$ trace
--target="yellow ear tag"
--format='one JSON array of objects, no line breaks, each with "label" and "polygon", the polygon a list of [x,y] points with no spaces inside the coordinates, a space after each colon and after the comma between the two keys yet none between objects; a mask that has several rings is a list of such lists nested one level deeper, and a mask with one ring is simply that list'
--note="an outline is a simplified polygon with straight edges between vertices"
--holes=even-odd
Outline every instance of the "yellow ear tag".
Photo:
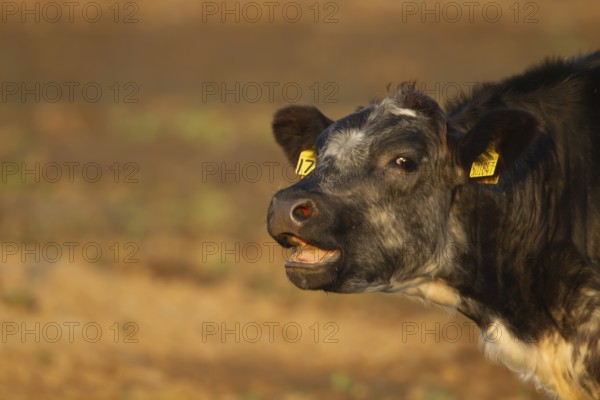
[{"label": "yellow ear tag", "polygon": [[307,175],[316,167],[316,162],[315,153],[313,149],[309,150],[305,150],[300,153],[298,161],[295,172],[302,178]]},{"label": "yellow ear tag", "polygon": [[494,143],[490,143],[486,150],[476,158],[471,167],[469,177],[472,178],[478,178],[477,182],[485,184],[497,184],[499,180],[499,175],[494,176],[499,158],[499,155],[496,150]]}]

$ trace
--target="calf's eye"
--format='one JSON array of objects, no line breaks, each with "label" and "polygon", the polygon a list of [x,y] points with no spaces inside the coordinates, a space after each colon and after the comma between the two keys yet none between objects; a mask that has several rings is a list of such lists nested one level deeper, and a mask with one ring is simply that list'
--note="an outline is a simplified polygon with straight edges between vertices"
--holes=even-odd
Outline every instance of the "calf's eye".
[{"label": "calf's eye", "polygon": [[417,168],[417,163],[413,160],[407,157],[399,157],[395,159],[395,165],[396,165],[404,171],[407,172],[414,172]]}]

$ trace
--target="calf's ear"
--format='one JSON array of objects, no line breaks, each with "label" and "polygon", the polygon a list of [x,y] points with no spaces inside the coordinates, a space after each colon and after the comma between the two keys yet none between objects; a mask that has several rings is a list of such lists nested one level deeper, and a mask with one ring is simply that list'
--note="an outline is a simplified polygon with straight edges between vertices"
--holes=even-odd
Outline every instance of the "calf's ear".
[{"label": "calf's ear", "polygon": [[314,147],[317,136],[330,125],[333,121],[322,114],[317,108],[310,106],[288,106],[277,111],[272,122],[272,129],[276,141],[283,149],[288,159],[292,164],[296,164],[301,151],[310,149]]},{"label": "calf's ear", "polygon": [[488,169],[488,174],[483,167],[483,177],[475,178],[480,180],[484,183],[495,183],[500,174],[514,163],[526,150],[537,135],[539,127],[539,123],[536,117],[527,111],[515,109],[499,109],[491,111],[484,115],[468,133],[458,140],[457,147],[455,155],[460,166],[467,172],[467,176],[478,174],[473,172],[475,165],[480,167],[487,162],[489,164],[494,163],[493,167]]}]

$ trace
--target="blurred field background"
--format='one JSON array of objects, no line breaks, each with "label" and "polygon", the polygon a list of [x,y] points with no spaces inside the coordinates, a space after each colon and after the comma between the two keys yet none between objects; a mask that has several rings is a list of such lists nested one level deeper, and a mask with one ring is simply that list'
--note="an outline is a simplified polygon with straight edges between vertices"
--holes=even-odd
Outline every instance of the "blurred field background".
[{"label": "blurred field background", "polygon": [[545,397],[507,371],[484,360],[477,348],[478,332],[463,318],[392,295],[341,295],[299,291],[285,279],[281,254],[264,230],[265,212],[272,193],[295,180],[270,135],[270,120],[274,110],[291,102],[317,105],[331,118],[341,117],[403,80],[418,80],[420,87],[441,102],[478,83],[516,73],[547,56],[571,56],[600,47],[600,4],[588,1],[476,2],[471,15],[464,2],[408,2],[396,1],[200,2],[175,0],[168,2],[83,2],[70,6],[60,2],[2,2],[0,29],[1,108],[0,281],[0,399],[424,399],[536,399]]}]

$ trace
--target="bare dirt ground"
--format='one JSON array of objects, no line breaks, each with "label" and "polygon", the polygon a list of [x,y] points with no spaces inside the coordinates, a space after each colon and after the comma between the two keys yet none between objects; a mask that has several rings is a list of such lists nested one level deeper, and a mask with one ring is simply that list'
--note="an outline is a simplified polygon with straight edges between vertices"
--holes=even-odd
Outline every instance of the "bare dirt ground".
[{"label": "bare dirt ground", "polygon": [[[94,23],[77,13],[54,24],[48,3],[27,2],[40,18],[4,7],[0,27],[2,86],[0,114],[1,193],[0,198],[0,399],[429,399],[542,399],[543,395],[505,369],[485,361],[478,350],[479,332],[467,319],[390,294],[340,295],[299,291],[284,278],[281,252],[264,232],[265,213],[271,194],[295,179],[270,137],[269,124],[273,110],[291,102],[316,104],[332,117],[339,117],[384,91],[387,84],[415,78],[430,95],[443,102],[480,81],[497,79],[516,72],[548,55],[568,56],[596,48],[599,7],[585,2],[493,3],[503,11],[500,18],[480,14],[456,19],[448,2],[437,3],[439,20],[410,8],[419,2],[296,2],[304,13],[296,23],[279,14],[256,21],[247,3],[226,3],[235,13],[221,18],[222,2],[117,3],[97,2],[103,17]],[[99,98],[82,89],[102,89]],[[67,88],[76,87],[70,99]]]}]

